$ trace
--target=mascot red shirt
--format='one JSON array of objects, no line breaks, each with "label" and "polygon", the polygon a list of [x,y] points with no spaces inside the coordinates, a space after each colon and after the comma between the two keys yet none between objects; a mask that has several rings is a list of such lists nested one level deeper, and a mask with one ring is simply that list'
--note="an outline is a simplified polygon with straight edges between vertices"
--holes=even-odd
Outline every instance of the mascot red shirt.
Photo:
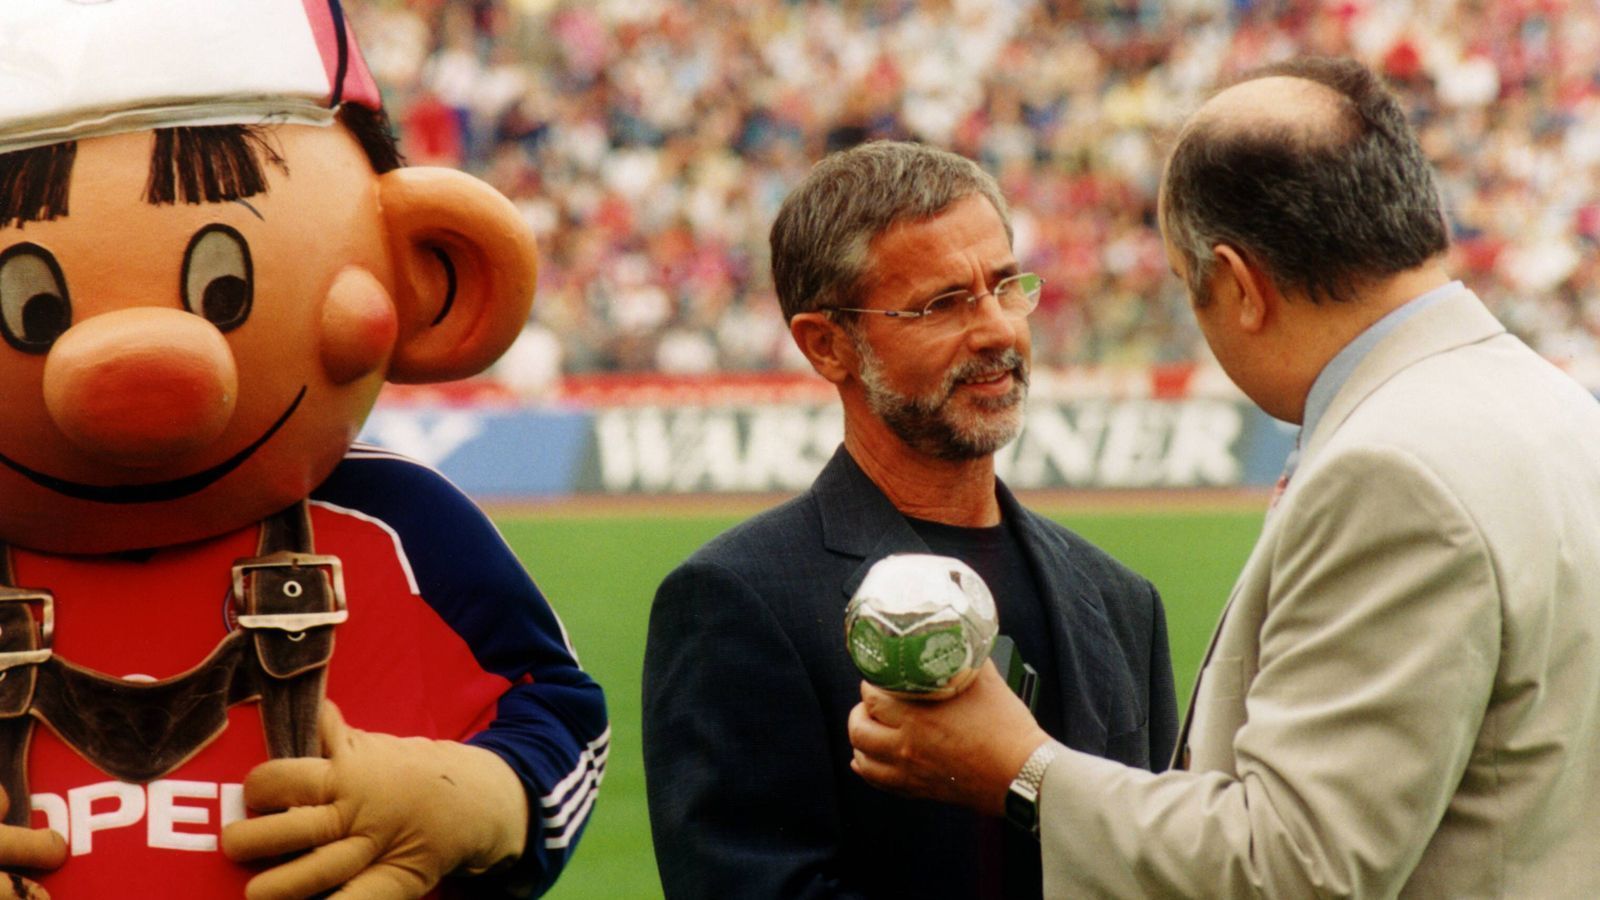
[{"label": "mascot red shirt", "polygon": [[0,13],[0,416],[0,873],[0,897],[308,897],[533,896],[551,885],[584,829],[604,767],[609,737],[601,691],[582,671],[554,613],[484,515],[432,470],[352,440],[384,381],[442,381],[481,371],[511,342],[525,320],[536,271],[531,239],[515,208],[485,185],[455,171],[400,168],[373,86],[335,0],[6,0]]}]

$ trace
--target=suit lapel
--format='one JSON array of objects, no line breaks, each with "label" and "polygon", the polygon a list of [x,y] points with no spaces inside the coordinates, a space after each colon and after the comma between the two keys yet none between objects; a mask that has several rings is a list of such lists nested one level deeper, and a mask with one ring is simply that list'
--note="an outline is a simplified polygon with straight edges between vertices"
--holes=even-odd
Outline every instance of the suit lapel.
[{"label": "suit lapel", "polygon": [[853,595],[873,563],[886,556],[896,553],[928,553],[929,549],[901,514],[841,446],[814,483],[813,488],[821,520],[823,545],[829,552],[860,560],[860,564],[842,584],[842,593],[846,600]]},{"label": "suit lapel", "polygon": [[1067,543],[1056,529],[1020,505],[1004,484],[998,484],[997,493],[1005,519],[1015,526],[1040,593],[1055,652],[1058,683],[1056,693],[1062,702],[1063,742],[1074,749],[1102,755],[1106,749],[1112,694],[1102,686],[1118,683],[1116,644],[1103,604],[1104,599],[1074,561]]},{"label": "suit lapel", "polygon": [[1233,586],[1215,625],[1206,650],[1198,668],[1175,745],[1170,768],[1187,769],[1189,765],[1187,748],[1194,720],[1196,702],[1206,668],[1210,663],[1230,614],[1244,585],[1252,581],[1257,567],[1266,565],[1266,559],[1275,541],[1274,520],[1269,516],[1261,533]]}]

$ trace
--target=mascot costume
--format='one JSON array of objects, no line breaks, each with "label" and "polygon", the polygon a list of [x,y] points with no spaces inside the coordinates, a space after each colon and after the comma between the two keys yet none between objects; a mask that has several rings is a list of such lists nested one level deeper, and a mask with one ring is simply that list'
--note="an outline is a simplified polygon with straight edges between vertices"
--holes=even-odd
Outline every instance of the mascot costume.
[{"label": "mascot costume", "polygon": [[601,691],[579,667],[558,619],[487,519],[436,472],[352,440],[384,382],[438,382],[480,372],[508,346],[526,319],[537,268],[530,233],[511,204],[484,184],[453,170],[400,168],[376,89],[334,0],[3,0],[0,8],[0,562],[0,897],[125,898],[531,896],[552,884],[588,821],[610,738]]}]

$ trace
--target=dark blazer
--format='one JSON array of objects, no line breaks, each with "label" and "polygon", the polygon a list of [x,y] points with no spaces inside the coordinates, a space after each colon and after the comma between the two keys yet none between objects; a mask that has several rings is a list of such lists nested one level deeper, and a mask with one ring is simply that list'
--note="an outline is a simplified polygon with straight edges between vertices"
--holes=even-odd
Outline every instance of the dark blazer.
[{"label": "dark blazer", "polygon": [[[649,803],[658,865],[668,898],[971,897],[977,892],[978,815],[958,807],[894,797],[869,786],[849,769],[848,712],[859,700],[860,676],[844,650],[844,606],[874,561],[892,553],[928,551],[906,520],[841,447],[807,493],[747,521],[713,540],[670,574],[657,591],[650,619],[643,680],[643,739]],[[997,492],[1005,519],[1015,523],[1047,604],[1057,654],[1066,724],[1058,739],[1071,747],[1141,767],[1165,767],[1176,736],[1176,709],[1163,611],[1154,587],[1072,532],[1023,508],[1002,485]]]}]

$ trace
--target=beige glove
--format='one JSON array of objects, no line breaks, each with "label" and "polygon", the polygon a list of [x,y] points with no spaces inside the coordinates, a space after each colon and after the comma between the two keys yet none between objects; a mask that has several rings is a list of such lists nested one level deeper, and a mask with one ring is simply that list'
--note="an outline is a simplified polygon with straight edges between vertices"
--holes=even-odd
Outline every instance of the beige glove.
[{"label": "beige glove", "polygon": [[256,860],[306,850],[311,851],[254,876],[246,887],[248,900],[300,900],[343,885],[334,896],[348,900],[398,900],[421,897],[449,873],[477,874],[522,855],[530,816],[524,787],[509,765],[491,751],[460,743],[367,732],[347,726],[334,704],[325,701],[319,724],[325,759],[279,759],[260,764],[248,774],[243,787],[247,806],[270,814],[233,823],[222,829],[221,844],[227,856],[236,861]]},{"label": "beige glove", "polygon": [[[33,829],[0,825],[0,900],[49,900],[49,894],[36,884],[11,873],[23,869],[48,871],[58,868],[67,860],[67,846],[62,836],[50,829]],[[0,790],[0,820],[10,810],[10,800],[5,791]]]}]

